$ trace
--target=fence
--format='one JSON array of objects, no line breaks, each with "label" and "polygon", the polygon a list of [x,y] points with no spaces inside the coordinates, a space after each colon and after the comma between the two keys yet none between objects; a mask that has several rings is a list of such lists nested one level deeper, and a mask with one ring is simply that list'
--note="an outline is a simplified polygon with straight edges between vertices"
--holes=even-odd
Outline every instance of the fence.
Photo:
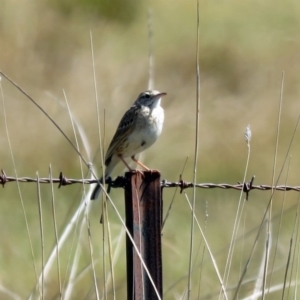
[{"label": "fence", "polygon": [[[160,181],[160,173],[157,171],[150,171],[140,172],[132,171],[126,173],[124,177],[118,177],[113,182],[110,178],[107,182],[109,186],[108,191],[112,188],[118,188],[123,187],[125,194],[125,204],[126,226],[130,234],[126,239],[127,282],[127,299],[139,300],[140,299],[162,299],[163,295],[162,256],[161,236],[163,212],[162,195],[162,189],[167,188],[179,187],[181,192],[185,189],[194,187],[194,183],[186,182],[180,178],[179,182],[169,182],[165,180]],[[222,183],[223,184],[206,183],[196,184],[195,187],[200,188],[209,189],[213,188],[241,190],[246,194],[246,199],[249,199],[249,192],[254,189],[265,191],[272,190],[300,192],[300,186],[287,186],[253,185],[255,176],[253,176],[250,182],[240,183],[234,185]],[[58,183],[59,187],[67,185],[79,183],[88,184],[96,183],[98,181],[85,179],[81,180],[75,179],[69,179],[61,173],[58,179],[42,178],[31,178],[27,177],[17,178],[6,176],[5,172],[1,169],[0,183],[3,187],[8,183],[17,181],[20,182]]]}]

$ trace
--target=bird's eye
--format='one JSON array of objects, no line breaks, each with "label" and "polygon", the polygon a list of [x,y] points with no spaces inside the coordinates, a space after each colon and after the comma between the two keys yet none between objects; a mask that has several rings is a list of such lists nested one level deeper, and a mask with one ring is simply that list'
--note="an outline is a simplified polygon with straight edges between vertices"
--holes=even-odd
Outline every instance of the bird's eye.
[{"label": "bird's eye", "polygon": [[146,99],[150,98],[150,94],[149,93],[145,93],[145,98],[148,98]]}]

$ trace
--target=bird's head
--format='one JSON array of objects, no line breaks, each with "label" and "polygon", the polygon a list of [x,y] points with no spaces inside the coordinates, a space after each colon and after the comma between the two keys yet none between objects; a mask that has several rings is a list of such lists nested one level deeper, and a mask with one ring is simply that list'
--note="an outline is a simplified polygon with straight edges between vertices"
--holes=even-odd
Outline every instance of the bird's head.
[{"label": "bird's head", "polygon": [[157,106],[159,106],[160,105],[161,97],[165,96],[167,94],[164,92],[160,92],[156,90],[149,90],[142,92],[137,99],[135,103],[141,105],[149,107],[151,110]]}]

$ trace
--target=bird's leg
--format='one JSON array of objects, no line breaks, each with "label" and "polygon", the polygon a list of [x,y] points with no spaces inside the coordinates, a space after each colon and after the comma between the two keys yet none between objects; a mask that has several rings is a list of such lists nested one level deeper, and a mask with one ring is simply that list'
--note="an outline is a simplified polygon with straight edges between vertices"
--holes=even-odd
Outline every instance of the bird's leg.
[{"label": "bird's leg", "polygon": [[133,170],[127,163],[122,156],[123,155],[118,155],[118,156],[130,171],[134,171]]},{"label": "bird's leg", "polygon": [[135,155],[131,156],[131,159],[134,161],[140,166],[146,170],[149,171],[150,169],[143,164],[134,157],[134,156]]}]

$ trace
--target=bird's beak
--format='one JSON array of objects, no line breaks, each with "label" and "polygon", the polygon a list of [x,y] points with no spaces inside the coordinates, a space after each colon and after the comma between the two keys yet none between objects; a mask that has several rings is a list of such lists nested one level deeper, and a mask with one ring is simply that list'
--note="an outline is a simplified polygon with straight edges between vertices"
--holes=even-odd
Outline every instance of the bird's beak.
[{"label": "bird's beak", "polygon": [[163,92],[160,93],[155,96],[157,97],[161,97],[167,95],[167,93]]}]

